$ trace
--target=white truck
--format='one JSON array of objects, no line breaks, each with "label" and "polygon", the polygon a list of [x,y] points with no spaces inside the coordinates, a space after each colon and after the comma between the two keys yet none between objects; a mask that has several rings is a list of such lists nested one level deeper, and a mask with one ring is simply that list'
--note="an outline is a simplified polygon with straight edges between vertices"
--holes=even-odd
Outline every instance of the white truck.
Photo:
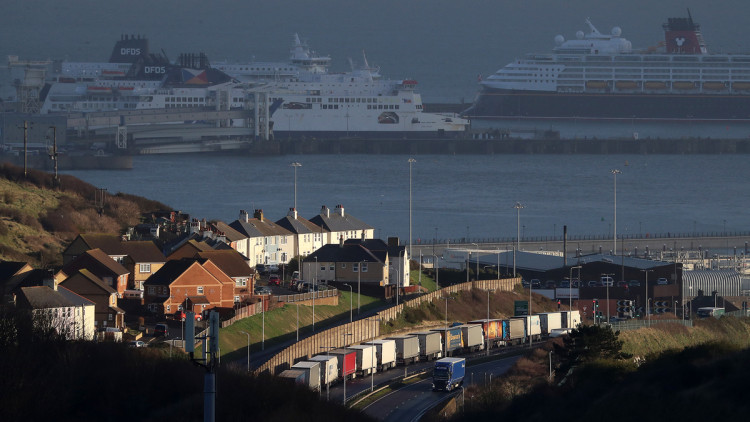
[{"label": "white truck", "polygon": [[381,372],[396,366],[396,345],[395,340],[382,339],[365,342],[364,344],[374,345],[376,349],[376,355],[377,367]]}]

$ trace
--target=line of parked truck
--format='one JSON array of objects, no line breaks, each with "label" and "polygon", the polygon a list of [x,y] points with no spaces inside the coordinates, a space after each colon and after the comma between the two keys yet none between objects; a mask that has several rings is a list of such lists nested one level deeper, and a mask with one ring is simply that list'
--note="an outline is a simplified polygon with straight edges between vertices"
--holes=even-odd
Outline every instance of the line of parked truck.
[{"label": "line of parked truck", "polygon": [[[456,323],[449,327],[443,327],[401,335],[396,335],[342,348],[334,349],[298,362],[289,369],[282,372],[279,376],[295,383],[305,385],[315,391],[320,391],[322,386],[333,384],[340,381],[391,369],[399,365],[406,365],[421,361],[441,359],[437,362],[448,362],[444,358],[477,351],[525,343],[531,340],[540,340],[544,337],[554,337],[568,332],[580,324],[581,320],[579,311],[558,311],[500,319],[483,319],[470,321],[465,324]],[[443,382],[435,389],[444,389],[448,391],[458,385],[454,382]],[[455,360],[451,360],[451,367],[457,365]]]}]

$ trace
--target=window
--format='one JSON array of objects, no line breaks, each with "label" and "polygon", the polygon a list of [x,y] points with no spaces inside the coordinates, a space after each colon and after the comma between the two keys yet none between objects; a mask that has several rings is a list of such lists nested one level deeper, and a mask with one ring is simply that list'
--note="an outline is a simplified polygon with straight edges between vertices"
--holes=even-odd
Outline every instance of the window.
[{"label": "window", "polygon": [[139,272],[142,273],[150,273],[151,271],[151,264],[139,264]]},{"label": "window", "polygon": [[331,263],[329,267],[330,272],[331,271],[335,271],[335,264]]},{"label": "window", "polygon": [[346,268],[346,263],[341,263],[341,268],[344,269]]},{"label": "window", "polygon": [[359,272],[359,263],[354,263],[353,262],[352,267],[353,272]]},{"label": "window", "polygon": [[167,305],[166,310],[168,314],[171,310],[171,305]]},{"label": "window", "polygon": [[368,270],[368,264],[365,262],[361,264],[362,268],[362,272],[367,272]]},{"label": "window", "polygon": [[198,286],[197,289],[197,294],[202,295],[204,293],[204,289],[203,286]]},{"label": "window", "polygon": [[321,264],[320,269],[321,271],[325,271],[326,267],[325,264]]},{"label": "window", "polygon": [[234,301],[235,303],[239,303],[240,301],[240,296],[234,296]]}]

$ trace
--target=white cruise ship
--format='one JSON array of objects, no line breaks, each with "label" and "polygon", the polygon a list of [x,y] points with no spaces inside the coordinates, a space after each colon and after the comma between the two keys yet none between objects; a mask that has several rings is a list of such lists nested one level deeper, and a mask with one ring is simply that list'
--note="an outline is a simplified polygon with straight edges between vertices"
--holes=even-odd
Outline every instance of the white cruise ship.
[{"label": "white cruise ship", "polygon": [[521,121],[527,120],[660,122],[750,122],[750,54],[709,54],[698,24],[693,21],[688,11],[688,18],[670,18],[663,26],[665,37],[663,44],[640,51],[635,51],[618,26],[608,34],[600,33],[588,19],[589,32],[578,31],[575,39],[566,40],[560,35],[556,36],[552,54],[529,54],[508,64],[480,83],[482,89],[466,115],[478,119]]}]

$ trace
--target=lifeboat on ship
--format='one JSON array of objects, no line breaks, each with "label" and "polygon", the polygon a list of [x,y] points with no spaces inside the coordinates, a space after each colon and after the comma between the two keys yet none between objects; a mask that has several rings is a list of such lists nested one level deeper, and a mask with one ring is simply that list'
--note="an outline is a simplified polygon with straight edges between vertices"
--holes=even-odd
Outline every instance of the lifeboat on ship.
[{"label": "lifeboat on ship", "polygon": [[628,90],[637,89],[638,87],[638,83],[634,81],[616,81],[615,84],[616,89],[621,90]]},{"label": "lifeboat on ship", "polygon": [[587,81],[586,84],[586,88],[589,89],[605,89],[608,87],[608,83],[605,81]]},{"label": "lifeboat on ship", "polygon": [[645,89],[652,90],[664,90],[667,88],[667,84],[664,82],[652,81],[650,82],[645,82],[644,87]]},{"label": "lifeboat on ship", "polygon": [[101,72],[101,76],[107,78],[114,78],[123,77],[125,76],[125,72],[117,70],[102,70]]},{"label": "lifeboat on ship", "polygon": [[680,90],[691,90],[696,88],[696,84],[693,82],[674,82],[673,85],[673,89]]},{"label": "lifeboat on ship", "polygon": [[112,89],[111,87],[101,86],[88,86],[87,89],[87,94],[102,95],[112,94]]},{"label": "lifeboat on ship", "polygon": [[721,82],[704,82],[703,85],[704,90],[719,91],[725,90],[727,87],[725,83]]}]

